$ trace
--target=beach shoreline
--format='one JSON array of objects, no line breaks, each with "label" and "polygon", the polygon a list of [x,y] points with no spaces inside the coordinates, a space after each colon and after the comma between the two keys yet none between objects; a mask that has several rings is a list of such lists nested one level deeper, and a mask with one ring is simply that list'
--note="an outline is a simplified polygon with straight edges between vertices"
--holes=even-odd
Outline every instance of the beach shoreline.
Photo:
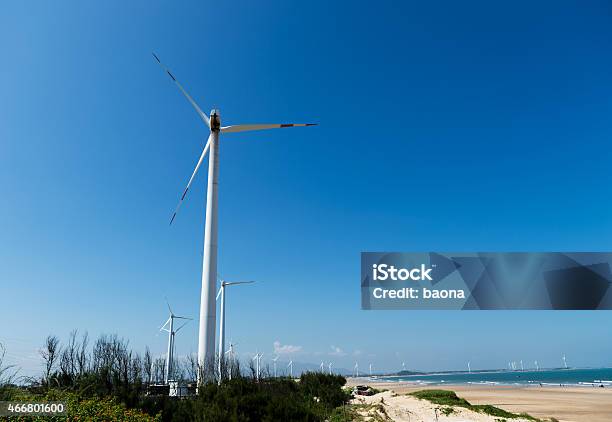
[{"label": "beach shoreline", "polygon": [[381,381],[365,378],[347,378],[347,386],[367,385],[380,390],[389,390],[399,395],[405,395],[412,392],[422,390],[440,389],[456,391],[457,395],[476,405],[492,405],[514,413],[527,413],[535,417],[543,419],[555,418],[563,422],[608,422],[612,420],[612,388],[551,386],[527,385],[493,385],[461,384],[425,385],[401,381],[397,382]]}]

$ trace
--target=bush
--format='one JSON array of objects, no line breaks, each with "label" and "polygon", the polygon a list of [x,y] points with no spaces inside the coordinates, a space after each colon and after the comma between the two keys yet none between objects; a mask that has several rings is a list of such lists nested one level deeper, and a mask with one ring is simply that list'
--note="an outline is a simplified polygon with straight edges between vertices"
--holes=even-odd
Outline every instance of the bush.
[{"label": "bush", "polygon": [[317,372],[306,372],[300,376],[299,386],[303,393],[310,397],[315,397],[319,399],[322,404],[331,409],[345,404],[350,398],[350,393],[345,392],[342,388],[346,382],[345,377],[338,375],[327,375]]},{"label": "bush", "polygon": [[446,390],[422,390],[409,394],[420,399],[428,400],[433,403],[445,406],[454,406],[463,407],[473,411],[497,417],[513,419],[516,418],[522,418],[537,421],[537,419],[525,413],[518,415],[490,405],[472,405],[466,400],[457,396],[454,391]]},{"label": "bush", "polygon": [[250,378],[240,377],[225,381],[220,386],[212,382],[201,387],[198,397],[188,400],[177,400],[167,397],[145,397],[139,407],[152,415],[160,412],[164,421],[285,421],[322,421],[328,419],[336,407],[346,404],[350,396],[341,389],[345,381],[343,377],[318,374],[305,374],[298,382],[288,378],[266,378],[257,382]]},{"label": "bush", "polygon": [[113,421],[136,422],[154,422],[161,421],[161,415],[152,416],[139,410],[133,409],[127,409],[125,405],[119,403],[112,397],[80,399],[78,395],[74,393],[57,390],[50,390],[44,395],[29,394],[27,391],[14,389],[7,399],[11,401],[19,401],[24,403],[31,402],[62,401],[66,403],[66,416],[41,416],[35,417],[29,416],[11,417],[11,420],[20,421],[43,421],[47,422],[54,421],[83,421],[100,422]]},{"label": "bush", "polygon": [[410,394],[420,399],[424,399],[436,404],[450,406],[471,407],[470,403],[466,400],[458,397],[454,391],[446,390],[423,390],[421,391],[414,392]]}]

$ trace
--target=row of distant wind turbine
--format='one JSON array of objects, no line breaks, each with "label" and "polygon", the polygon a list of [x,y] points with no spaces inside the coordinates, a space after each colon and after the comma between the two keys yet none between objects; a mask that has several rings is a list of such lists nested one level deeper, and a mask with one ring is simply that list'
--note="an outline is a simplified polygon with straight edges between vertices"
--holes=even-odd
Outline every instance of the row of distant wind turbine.
[{"label": "row of distant wind turbine", "polygon": [[[259,380],[261,376],[261,372],[262,368],[261,361],[263,357],[263,353],[256,352],[252,359],[255,363],[255,375],[257,380]],[[273,365],[273,372],[275,379],[277,376],[277,362],[280,357],[281,356],[277,355],[272,359]],[[290,377],[293,378],[293,360],[290,360],[287,366],[289,370]]]},{"label": "row of distant wind turbine", "polygon": [[[525,371],[525,367],[523,363],[523,360],[519,360],[519,365],[518,366],[516,361],[512,361],[508,362],[508,370],[511,371],[517,371],[519,370],[519,366],[520,364],[520,371]],[[562,355],[563,367],[565,369],[569,369],[566,358],[565,354]],[[540,367],[539,363],[536,359],[534,362],[534,366],[536,371],[540,371]],[[469,361],[468,363],[468,368],[469,366]]]},{"label": "row of distant wind turbine", "polygon": [[[197,113],[209,130],[209,137],[192,174],[171,219],[170,224],[174,221],[189,189],[206,155],[210,151],[207,186],[204,245],[202,273],[198,349],[198,363],[203,369],[209,363],[215,360],[216,309],[215,302],[215,295],[217,276],[218,225],[218,191],[220,134],[303,126],[311,126],[315,124],[249,124],[222,126],[219,110],[215,109],[211,110],[209,118],[165,65],[161,61],[157,55],[153,53],[154,58],[175,84]],[[220,357],[224,356],[222,347]],[[200,378],[200,370],[197,377]]]}]

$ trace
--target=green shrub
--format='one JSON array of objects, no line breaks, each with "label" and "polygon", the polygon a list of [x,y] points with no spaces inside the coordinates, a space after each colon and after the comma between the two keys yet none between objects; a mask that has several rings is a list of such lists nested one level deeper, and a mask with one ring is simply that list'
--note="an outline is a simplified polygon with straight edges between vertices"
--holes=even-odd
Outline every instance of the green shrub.
[{"label": "green shrub", "polygon": [[446,406],[451,406],[463,407],[476,412],[482,413],[496,417],[513,419],[520,418],[536,421],[539,420],[525,413],[518,415],[490,405],[472,405],[466,400],[457,396],[454,391],[446,390],[423,390],[410,393],[412,396],[429,401],[435,404]]},{"label": "green shrub", "polygon": [[411,393],[414,397],[421,399],[427,400],[433,403],[441,405],[452,406],[469,407],[470,403],[466,400],[458,397],[454,391],[446,390],[424,390]]}]

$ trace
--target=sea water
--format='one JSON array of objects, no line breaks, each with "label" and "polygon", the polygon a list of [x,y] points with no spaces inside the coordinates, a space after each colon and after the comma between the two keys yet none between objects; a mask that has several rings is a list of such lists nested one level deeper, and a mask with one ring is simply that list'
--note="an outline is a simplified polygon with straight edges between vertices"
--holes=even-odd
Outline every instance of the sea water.
[{"label": "sea water", "polygon": [[427,385],[461,384],[504,385],[523,385],[548,386],[552,385],[561,386],[575,386],[612,388],[612,368],[571,368],[567,369],[551,369],[516,371],[503,370],[497,371],[484,371],[437,373],[433,374],[417,375],[386,376],[376,377],[376,380],[394,382],[406,382]]}]

